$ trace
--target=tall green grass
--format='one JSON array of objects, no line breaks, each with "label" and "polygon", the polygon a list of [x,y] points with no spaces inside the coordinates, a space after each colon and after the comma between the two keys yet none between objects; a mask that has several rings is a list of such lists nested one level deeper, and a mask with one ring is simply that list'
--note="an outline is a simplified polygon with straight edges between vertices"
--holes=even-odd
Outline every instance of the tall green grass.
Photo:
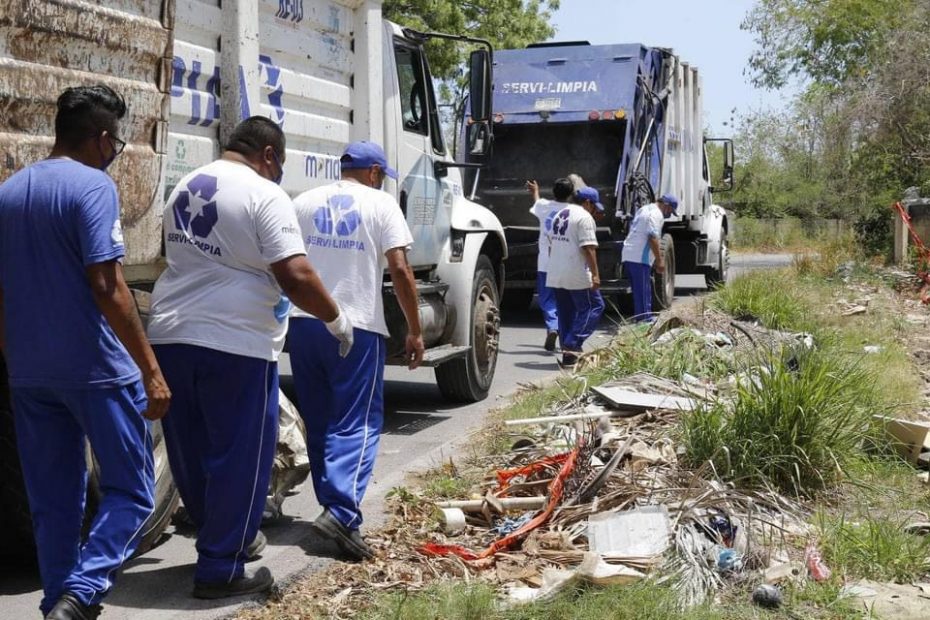
[{"label": "tall green grass", "polygon": [[748,368],[738,383],[732,402],[723,400],[698,408],[682,419],[682,438],[687,452],[685,460],[695,467],[710,461],[722,477],[750,486],[769,485],[793,494],[809,495],[833,485],[841,478],[844,466],[861,457],[865,443],[876,435],[871,417],[875,406],[868,373],[860,365],[827,351],[813,350],[763,358],[757,366]]},{"label": "tall green grass", "polygon": [[807,325],[812,309],[799,293],[786,270],[775,270],[754,273],[736,279],[728,285],[717,292],[712,302],[715,307],[739,319],[748,320],[757,320],[764,326],[774,329],[803,329]]},{"label": "tall green grass", "polygon": [[837,517],[820,514],[817,520],[825,558],[829,565],[842,568],[849,577],[906,583],[925,575],[930,567],[930,538],[907,533],[904,529],[908,522],[906,515],[889,518],[873,515],[865,515],[854,520],[841,516]]}]

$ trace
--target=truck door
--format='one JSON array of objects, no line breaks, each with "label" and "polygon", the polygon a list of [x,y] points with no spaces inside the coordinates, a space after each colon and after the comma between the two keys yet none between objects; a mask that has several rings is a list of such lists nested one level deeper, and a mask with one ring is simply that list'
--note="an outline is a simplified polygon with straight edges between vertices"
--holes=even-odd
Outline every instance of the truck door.
[{"label": "truck door", "polygon": [[414,238],[414,244],[408,257],[414,268],[435,265],[450,234],[452,195],[451,183],[446,179],[436,179],[433,163],[436,158],[444,156],[445,150],[431,79],[421,47],[401,39],[394,39],[394,50],[398,88],[401,134],[397,141],[398,199]]}]

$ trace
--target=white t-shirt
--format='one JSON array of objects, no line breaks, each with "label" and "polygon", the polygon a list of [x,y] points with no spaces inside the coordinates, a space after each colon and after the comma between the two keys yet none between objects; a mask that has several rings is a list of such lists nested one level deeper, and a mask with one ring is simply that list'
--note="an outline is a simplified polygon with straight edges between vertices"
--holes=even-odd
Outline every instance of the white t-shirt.
[{"label": "white t-shirt", "polygon": [[573,290],[589,289],[592,285],[592,276],[588,268],[581,248],[587,246],[598,246],[594,218],[583,207],[576,205],[567,205],[553,217],[550,240],[551,246],[546,283],[546,287]]},{"label": "white t-shirt", "polygon": [[219,160],[196,170],[183,178],[170,195],[164,211],[164,235],[168,267],[155,284],[148,333],[150,341],[157,344],[178,343],[196,345],[229,353],[274,361],[280,353],[286,333],[289,302],[283,296],[270,268],[271,264],[305,252],[293,203],[278,185],[262,177],[247,165]]},{"label": "white t-shirt", "polygon": [[545,273],[547,270],[550,252],[550,237],[553,219],[559,210],[567,206],[567,203],[552,201],[545,199],[539,199],[528,211],[540,221],[540,231],[538,245],[539,250],[538,254],[537,271]]},{"label": "white t-shirt", "polygon": [[664,215],[656,203],[651,203],[641,207],[634,216],[624,243],[621,258],[622,262],[632,262],[652,265],[655,259],[650,249],[649,238],[661,238],[664,219]]},{"label": "white t-shirt", "polygon": [[[382,289],[384,271],[387,266],[386,252],[392,249],[409,247],[414,241],[399,205],[391,195],[350,180],[342,180],[335,183],[307,191],[295,199],[297,214],[309,261],[317,271],[325,287],[340,306],[355,327],[387,336],[388,330],[384,316]],[[311,316],[295,307],[291,316]]]}]

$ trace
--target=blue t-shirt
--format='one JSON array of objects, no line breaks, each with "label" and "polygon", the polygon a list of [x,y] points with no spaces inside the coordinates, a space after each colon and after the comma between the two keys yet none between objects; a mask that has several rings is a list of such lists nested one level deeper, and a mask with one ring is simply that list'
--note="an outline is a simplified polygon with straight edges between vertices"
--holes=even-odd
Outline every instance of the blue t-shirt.
[{"label": "blue t-shirt", "polygon": [[95,302],[85,272],[86,266],[124,257],[124,251],[116,187],[111,178],[103,172],[69,159],[50,159],[39,162],[16,173],[0,186],[0,286],[3,292],[6,347],[4,351],[12,387],[100,388],[124,385],[140,378],[139,370],[106,321]]}]

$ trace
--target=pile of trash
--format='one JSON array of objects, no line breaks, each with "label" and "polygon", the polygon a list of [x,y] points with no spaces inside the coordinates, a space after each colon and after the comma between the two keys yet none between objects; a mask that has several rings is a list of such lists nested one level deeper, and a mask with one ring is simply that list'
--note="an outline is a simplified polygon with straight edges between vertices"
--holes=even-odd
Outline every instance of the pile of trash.
[{"label": "pile of trash", "polygon": [[[741,490],[718,479],[708,465],[697,471],[678,466],[683,450],[675,445],[679,417],[699,405],[726,396],[727,385],[685,374],[679,382],[639,372],[591,389],[536,417],[505,421],[505,428],[511,432],[512,448],[489,465],[485,485],[469,499],[437,502],[441,525],[414,548],[430,571],[491,582],[500,588],[505,606],[546,599],[579,580],[597,584],[625,584],[651,577],[671,580],[683,608],[712,599],[724,584],[754,582],[768,586],[757,593],[759,605],[778,605],[780,593],[775,586],[782,580],[809,577],[822,580],[829,575],[812,545],[807,554],[808,567],[801,566],[797,551],[812,541],[804,507],[773,490]],[[771,331],[749,320],[737,321],[722,313],[704,312],[700,329],[673,315],[656,324],[649,333],[654,347],[670,346],[677,338],[699,338],[718,355],[736,355],[761,346],[771,349],[814,346],[810,335]]]},{"label": "pile of trash", "polygon": [[654,574],[672,577],[683,607],[702,603],[728,581],[762,580],[766,570],[772,583],[795,576],[795,571],[771,570],[791,563],[791,550],[802,547],[810,536],[803,507],[774,491],[741,491],[716,479],[711,471],[691,471],[678,468],[680,453],[672,441],[679,415],[710,395],[712,385],[678,382],[640,373],[597,388],[554,415],[506,422],[509,428],[519,429],[504,467],[496,470],[492,482],[478,498],[436,503],[442,514],[442,532],[417,548],[427,562],[454,559],[471,575],[492,574],[508,605],[545,599],[578,580],[599,584],[626,584]]},{"label": "pile of trash", "polygon": [[[742,490],[719,479],[709,464],[697,470],[679,465],[685,454],[676,443],[680,415],[704,404],[728,397],[733,381],[685,375],[676,381],[642,372],[585,390],[532,418],[509,420],[503,424],[511,449],[476,461],[485,479],[468,497],[435,503],[409,490],[398,490],[389,501],[396,518],[368,539],[378,556],[370,562],[328,570],[316,593],[332,617],[348,617],[377,592],[387,590],[416,591],[444,581],[486,582],[499,591],[503,607],[545,600],[581,581],[599,585],[632,583],[650,578],[671,584],[683,609],[714,599],[728,583],[755,590],[753,600],[762,607],[779,606],[785,581],[829,578],[829,570],[819,557],[807,510],[800,502],[770,489]],[[703,310],[700,318],[665,316],[647,334],[653,347],[670,347],[680,338],[699,339],[709,355],[738,356],[759,349],[790,350],[815,346],[810,335],[769,330],[746,317],[740,320],[713,310]],[[581,365],[604,362],[610,348],[582,358]]]}]

